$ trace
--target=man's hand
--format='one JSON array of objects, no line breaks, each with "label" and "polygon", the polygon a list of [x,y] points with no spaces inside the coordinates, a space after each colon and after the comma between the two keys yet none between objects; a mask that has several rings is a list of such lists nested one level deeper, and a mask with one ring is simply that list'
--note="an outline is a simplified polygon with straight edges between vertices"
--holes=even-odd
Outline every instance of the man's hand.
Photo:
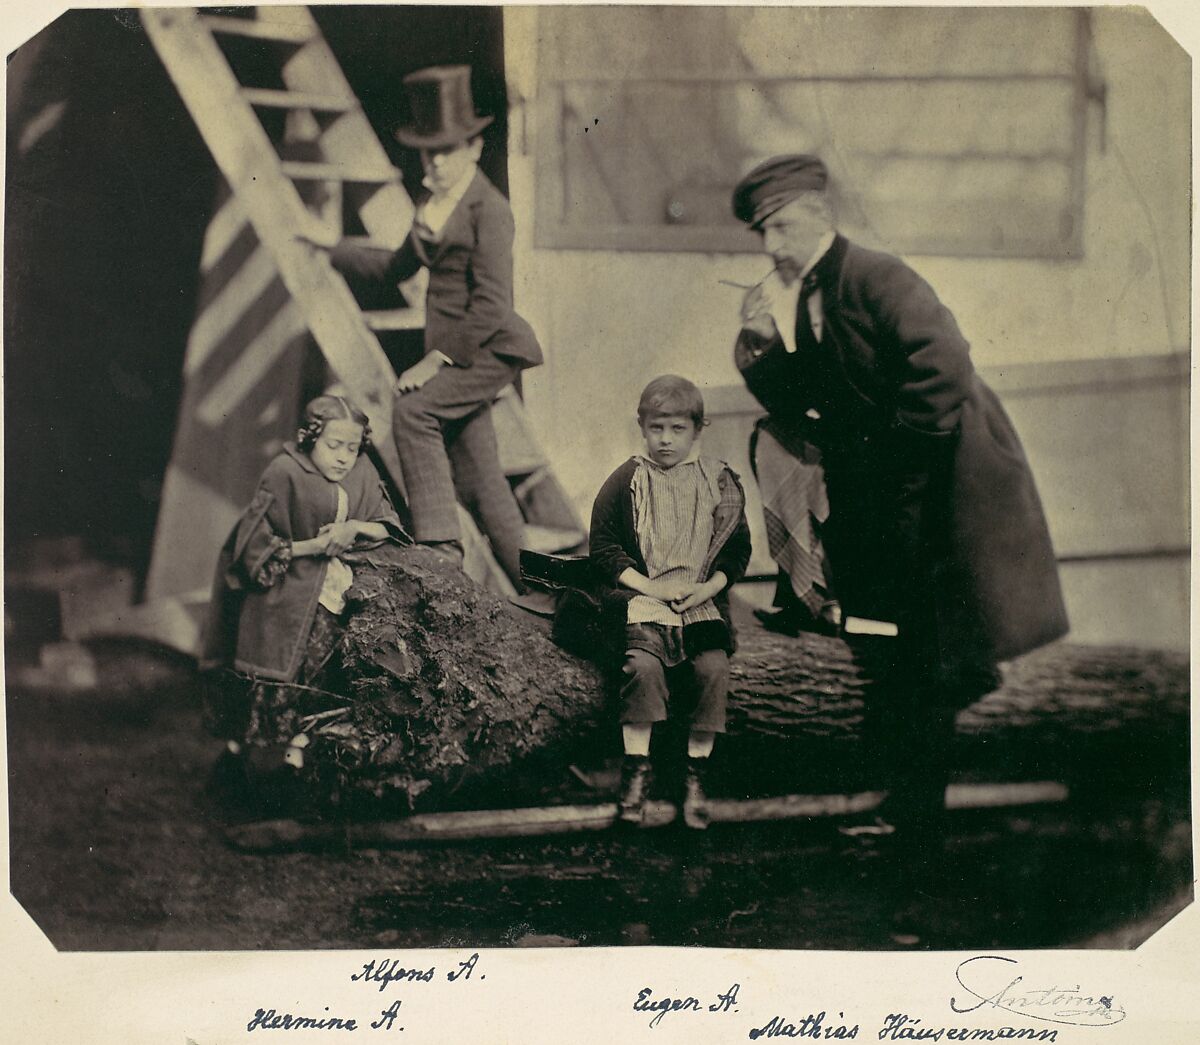
[{"label": "man's hand", "polygon": [[748,290],[741,307],[741,322],[743,328],[765,338],[773,338],[776,334],[776,326],[770,311],[771,301],[762,283]]},{"label": "man's hand", "polygon": [[322,526],[318,532],[318,538],[323,538],[325,542],[324,554],[330,557],[335,557],[343,553],[353,545],[358,536],[358,523],[352,519],[339,523],[333,523]]},{"label": "man's hand", "polygon": [[441,356],[434,351],[425,356],[417,363],[403,372],[399,377],[396,383],[396,391],[401,394],[415,391],[436,375],[445,364]]}]

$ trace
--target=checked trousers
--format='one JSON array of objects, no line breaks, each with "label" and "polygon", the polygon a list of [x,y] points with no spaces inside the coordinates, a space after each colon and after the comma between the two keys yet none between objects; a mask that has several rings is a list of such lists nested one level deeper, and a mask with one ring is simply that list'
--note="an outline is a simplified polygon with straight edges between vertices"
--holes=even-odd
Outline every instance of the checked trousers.
[{"label": "checked trousers", "polygon": [[491,410],[492,400],[517,377],[520,367],[484,348],[469,367],[445,366],[418,390],[397,396],[393,412],[393,434],[400,460],[417,542],[462,541],[456,504],[461,500],[489,541],[497,561],[520,590],[519,551],[524,539],[524,520],[501,465]]}]

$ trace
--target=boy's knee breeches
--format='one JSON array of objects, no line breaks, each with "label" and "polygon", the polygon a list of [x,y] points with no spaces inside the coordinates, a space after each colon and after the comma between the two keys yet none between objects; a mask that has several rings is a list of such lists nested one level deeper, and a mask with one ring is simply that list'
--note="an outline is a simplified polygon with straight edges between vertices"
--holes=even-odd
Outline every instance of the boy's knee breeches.
[{"label": "boy's knee breeches", "polygon": [[633,648],[626,651],[621,690],[622,703],[621,722],[625,724],[647,724],[668,719],[668,706],[675,702],[680,709],[690,709],[689,723],[692,730],[724,733],[729,679],[728,655],[723,650],[708,650],[667,667],[658,656],[643,649]]}]

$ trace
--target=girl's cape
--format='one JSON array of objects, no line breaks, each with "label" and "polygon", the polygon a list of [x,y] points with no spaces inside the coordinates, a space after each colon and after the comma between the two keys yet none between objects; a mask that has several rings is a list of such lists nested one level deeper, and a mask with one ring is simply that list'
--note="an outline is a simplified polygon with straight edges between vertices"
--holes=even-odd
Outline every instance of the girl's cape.
[{"label": "girl's cape", "polygon": [[[204,669],[232,666],[235,670],[261,678],[288,682],[295,678],[313,622],[329,559],[323,556],[296,558],[278,581],[264,584],[263,567],[281,545],[314,538],[322,526],[335,520],[337,511],[337,485],[324,478],[306,455],[289,443],[265,470],[253,500],[222,547],[218,560],[209,617],[203,635],[200,665]],[[341,484],[348,498],[348,518],[385,524],[390,536],[384,541],[356,543],[354,552],[374,548],[387,542],[410,543],[372,463],[363,455]]]}]

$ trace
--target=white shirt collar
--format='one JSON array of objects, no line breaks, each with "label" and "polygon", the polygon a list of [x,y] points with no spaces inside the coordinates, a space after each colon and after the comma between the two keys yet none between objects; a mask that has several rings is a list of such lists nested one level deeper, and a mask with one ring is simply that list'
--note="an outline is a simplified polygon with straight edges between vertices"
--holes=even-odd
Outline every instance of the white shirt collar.
[{"label": "white shirt collar", "polygon": [[[794,353],[797,349],[795,338],[795,327],[803,278],[812,271],[830,249],[836,237],[836,232],[832,230],[822,235],[813,254],[801,271],[799,278],[793,283],[784,285],[778,269],[771,272],[762,285],[768,298],[770,311],[788,353]],[[821,341],[823,330],[821,289],[817,287],[807,300],[810,324],[817,341]]]},{"label": "white shirt collar", "polygon": [[668,472],[673,471],[682,465],[694,463],[700,459],[701,453],[700,441],[698,437],[694,442],[686,458],[679,462],[670,469],[665,469],[651,458],[648,453],[638,454],[639,458],[647,464],[660,471]]},{"label": "white shirt collar", "polygon": [[432,193],[431,200],[440,203],[453,201],[456,205],[465,194],[478,168],[477,163],[470,163],[466,169],[460,179],[445,192],[439,195],[433,187],[428,177],[423,178],[422,185]]},{"label": "white shirt collar", "polygon": [[801,271],[799,277],[801,280],[810,272],[811,272],[828,251],[832,245],[836,236],[835,230],[831,230],[821,236],[814,253]]}]

